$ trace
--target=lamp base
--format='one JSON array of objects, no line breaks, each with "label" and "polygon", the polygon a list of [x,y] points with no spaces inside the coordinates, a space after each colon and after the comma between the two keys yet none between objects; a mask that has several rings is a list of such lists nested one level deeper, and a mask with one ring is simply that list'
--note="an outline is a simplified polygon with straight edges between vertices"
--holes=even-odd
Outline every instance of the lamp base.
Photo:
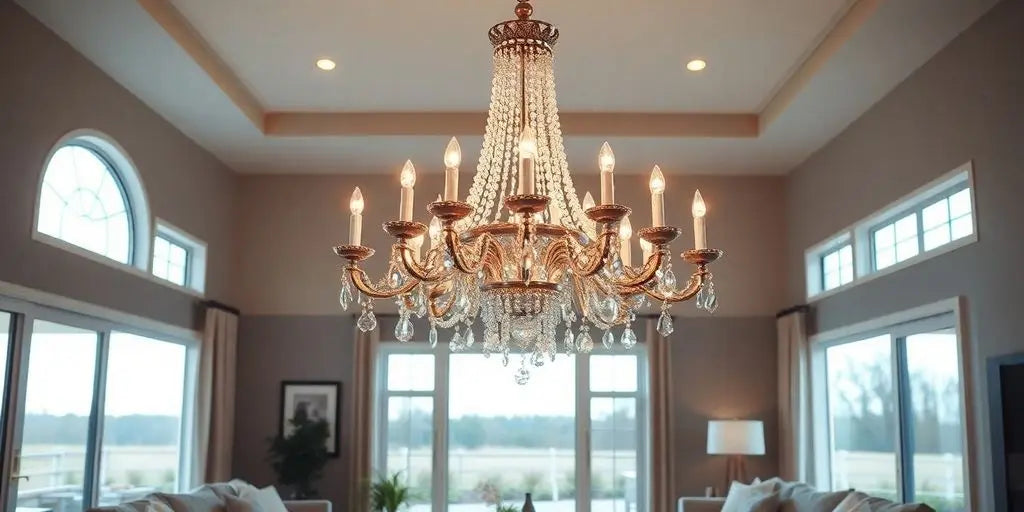
[{"label": "lamp base", "polygon": [[740,455],[729,455],[726,461],[726,471],[725,484],[723,488],[723,494],[727,496],[733,482],[735,481],[743,483],[747,483],[747,475],[744,456]]}]

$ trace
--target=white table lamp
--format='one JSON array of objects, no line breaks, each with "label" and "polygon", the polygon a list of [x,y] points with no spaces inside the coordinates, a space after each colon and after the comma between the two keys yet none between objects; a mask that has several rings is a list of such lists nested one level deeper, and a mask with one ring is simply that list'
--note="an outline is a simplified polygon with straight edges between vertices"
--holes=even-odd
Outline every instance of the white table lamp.
[{"label": "white table lamp", "polygon": [[707,446],[707,454],[712,455],[727,455],[726,476],[724,492],[727,493],[730,485],[734,481],[746,482],[746,470],[743,455],[765,455],[765,449],[763,421],[743,420],[711,420],[708,425]]}]

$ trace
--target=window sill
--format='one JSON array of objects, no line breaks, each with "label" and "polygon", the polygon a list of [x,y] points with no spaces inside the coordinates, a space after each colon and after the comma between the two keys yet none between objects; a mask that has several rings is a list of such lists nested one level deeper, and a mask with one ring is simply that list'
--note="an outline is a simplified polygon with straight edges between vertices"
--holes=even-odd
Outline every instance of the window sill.
[{"label": "window sill", "polygon": [[878,278],[883,277],[933,258],[972,244],[978,241],[977,231],[974,233],[908,259],[883,269],[877,270],[865,275],[856,277],[852,282],[807,297],[807,303],[814,303],[833,296],[864,283],[870,282]]},{"label": "window sill", "polygon": [[33,229],[32,240],[66,251],[93,261],[125,272],[132,275],[200,299],[205,299],[205,294],[197,291],[157,277],[148,272],[133,265],[122,263],[100,254],[91,251]]}]

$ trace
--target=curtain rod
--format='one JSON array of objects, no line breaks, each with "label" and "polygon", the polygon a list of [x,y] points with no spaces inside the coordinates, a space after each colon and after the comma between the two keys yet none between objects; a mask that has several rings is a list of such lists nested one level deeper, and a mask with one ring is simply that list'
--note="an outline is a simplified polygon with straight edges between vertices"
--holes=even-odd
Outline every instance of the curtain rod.
[{"label": "curtain rod", "polygon": [[776,318],[780,318],[787,315],[798,312],[806,312],[810,310],[810,306],[806,304],[798,304],[782,310],[776,313]]},{"label": "curtain rod", "polygon": [[233,314],[240,317],[241,311],[237,308],[215,300],[208,300],[203,302],[204,307],[210,307],[222,310]]}]

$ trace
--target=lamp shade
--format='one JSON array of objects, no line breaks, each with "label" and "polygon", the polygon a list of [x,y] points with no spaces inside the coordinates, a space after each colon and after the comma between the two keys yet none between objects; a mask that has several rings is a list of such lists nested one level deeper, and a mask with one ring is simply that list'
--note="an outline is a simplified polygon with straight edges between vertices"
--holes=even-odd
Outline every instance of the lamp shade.
[{"label": "lamp shade", "polygon": [[713,420],[708,423],[707,453],[714,455],[765,455],[765,450],[763,421],[737,420]]}]

